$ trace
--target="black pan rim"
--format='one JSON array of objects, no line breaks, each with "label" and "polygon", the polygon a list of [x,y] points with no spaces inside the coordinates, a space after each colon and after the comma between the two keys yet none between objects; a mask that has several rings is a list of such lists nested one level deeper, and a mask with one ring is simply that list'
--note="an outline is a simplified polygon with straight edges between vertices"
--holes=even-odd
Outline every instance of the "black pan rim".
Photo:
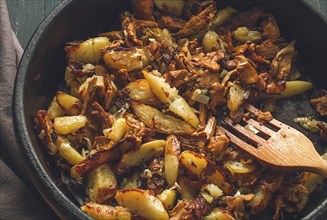
[{"label": "black pan rim", "polygon": [[60,219],[92,219],[83,212],[68,198],[61,191],[52,180],[40,162],[32,144],[31,140],[28,135],[24,111],[24,86],[28,67],[30,63],[30,56],[38,45],[38,42],[44,30],[48,28],[56,17],[70,4],[74,1],[72,0],[64,0],[53,9],[43,20],[33,34],[24,52],[18,68],[17,75],[15,81],[13,101],[13,118],[15,133],[19,148],[23,153],[23,157],[27,165],[25,169],[33,183],[36,187],[38,191],[51,208],[53,209]]},{"label": "black pan rim", "polygon": [[[92,219],[87,215],[78,208],[57,186],[52,180],[42,165],[33,147],[33,145],[27,131],[27,125],[25,119],[26,117],[24,113],[24,87],[27,75],[28,75],[27,69],[30,64],[30,58],[38,44],[39,41],[42,34],[61,13],[63,10],[75,0],[64,0],[56,7],[51,11],[47,17],[43,20],[34,33],[30,40],[22,57],[18,70],[15,82],[13,101],[13,117],[15,133],[19,148],[23,152],[24,160],[27,165],[25,169],[34,184],[44,199],[61,219]],[[327,197],[322,203],[306,216],[301,219],[303,220],[318,220],[323,219],[327,214]],[[308,5],[305,0],[300,1],[307,7],[326,24],[326,20],[322,18],[315,12],[313,8]]]}]

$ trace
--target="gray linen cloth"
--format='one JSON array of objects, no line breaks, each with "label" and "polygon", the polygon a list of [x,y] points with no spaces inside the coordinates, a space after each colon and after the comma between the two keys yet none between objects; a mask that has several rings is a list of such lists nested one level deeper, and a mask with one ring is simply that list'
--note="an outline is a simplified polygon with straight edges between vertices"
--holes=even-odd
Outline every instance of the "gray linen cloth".
[{"label": "gray linen cloth", "polygon": [[[0,219],[57,219],[57,217],[42,198],[38,195],[26,173],[23,159],[16,142],[13,125],[12,116],[12,100],[14,83],[18,66],[23,50],[11,28],[8,12],[5,0],[0,0],[0,147],[1,151],[0,170]],[[20,177],[19,179],[16,175]]]}]

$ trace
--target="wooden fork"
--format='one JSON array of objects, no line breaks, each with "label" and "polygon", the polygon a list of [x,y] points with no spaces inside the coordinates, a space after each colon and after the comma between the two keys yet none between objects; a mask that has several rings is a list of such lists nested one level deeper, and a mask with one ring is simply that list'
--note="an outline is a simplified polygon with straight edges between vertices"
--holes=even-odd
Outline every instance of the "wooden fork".
[{"label": "wooden fork", "polygon": [[[220,126],[219,130],[228,137],[231,143],[242,149],[256,158],[270,165],[280,168],[291,170],[301,170],[316,173],[327,178],[327,161],[320,156],[316,150],[312,142],[303,134],[297,130],[275,119],[273,119],[261,126],[258,121],[252,118],[247,119],[243,119],[243,124],[248,124],[260,132],[255,134],[240,124],[234,124],[232,120],[228,117],[224,119],[224,127]],[[256,116],[260,111],[253,106],[245,102],[244,109]]]}]

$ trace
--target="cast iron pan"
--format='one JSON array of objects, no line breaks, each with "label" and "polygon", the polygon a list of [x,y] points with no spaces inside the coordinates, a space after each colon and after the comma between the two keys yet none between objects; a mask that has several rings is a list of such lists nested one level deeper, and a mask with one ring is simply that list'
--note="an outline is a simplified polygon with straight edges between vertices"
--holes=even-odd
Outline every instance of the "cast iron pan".
[{"label": "cast iron pan", "polygon": [[[111,30],[118,21],[118,14],[124,10],[131,10],[127,0],[103,1],[95,0],[91,1],[81,0],[63,0],[47,17],[39,26],[29,43],[21,61],[15,84],[13,107],[16,136],[26,161],[26,169],[33,182],[46,201],[61,219],[91,219],[79,209],[80,195],[74,191],[70,190],[62,183],[60,174],[52,162],[46,151],[39,141],[34,131],[32,116],[39,110],[46,108],[54,95],[59,88],[64,88],[65,57],[64,48],[64,43],[71,40],[86,39],[99,33]],[[298,59],[305,76],[315,84],[315,89],[326,88],[327,83],[326,70],[326,22],[303,1],[243,1],[218,1],[217,7],[231,6],[241,11],[253,6],[264,6],[266,10],[274,14],[281,29],[282,34],[288,41],[296,39],[296,47],[299,54]],[[323,143],[293,122],[293,118],[299,116],[316,115],[306,100],[302,96],[278,103],[278,113],[273,115],[278,119],[304,132],[314,143],[320,153],[324,151]],[[325,183],[311,197],[307,206],[299,215],[290,217],[296,219],[325,219],[327,206],[327,184]],[[255,219],[271,219],[273,210],[269,210]],[[307,94],[307,98],[313,94]]]}]

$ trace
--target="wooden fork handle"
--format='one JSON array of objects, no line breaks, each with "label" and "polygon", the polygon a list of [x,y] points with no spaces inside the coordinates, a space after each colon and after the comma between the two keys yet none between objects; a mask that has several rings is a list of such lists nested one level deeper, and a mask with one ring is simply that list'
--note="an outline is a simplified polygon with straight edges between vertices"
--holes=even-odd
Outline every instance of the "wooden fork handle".
[{"label": "wooden fork handle", "polygon": [[314,172],[324,177],[325,178],[327,178],[327,161],[321,158],[321,161],[319,166],[318,167],[314,167],[315,171],[314,169]]},{"label": "wooden fork handle", "polygon": [[295,170],[301,170],[309,172],[315,173],[322,176],[327,179],[327,160],[323,159],[317,152],[316,155],[314,154],[311,155],[310,159],[308,158],[307,160],[303,160],[303,166],[298,166],[292,168]]}]

